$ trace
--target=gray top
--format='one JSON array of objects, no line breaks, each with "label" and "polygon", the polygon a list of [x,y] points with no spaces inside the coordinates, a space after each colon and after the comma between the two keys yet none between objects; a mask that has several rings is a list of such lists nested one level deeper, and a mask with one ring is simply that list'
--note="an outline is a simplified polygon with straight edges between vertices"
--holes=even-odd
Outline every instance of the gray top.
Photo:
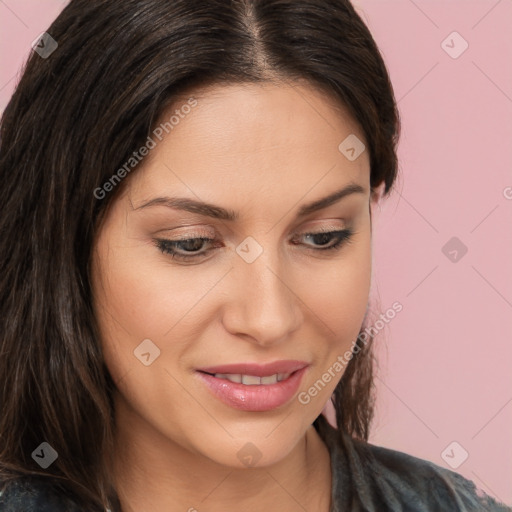
[{"label": "gray top", "polygon": [[450,512],[512,512],[512,508],[497,501],[477,488],[473,482],[454,472],[428,461],[407,454],[354,439],[332,427],[322,414],[313,424],[326,444],[330,452],[332,476],[331,512],[425,512],[429,511]]}]

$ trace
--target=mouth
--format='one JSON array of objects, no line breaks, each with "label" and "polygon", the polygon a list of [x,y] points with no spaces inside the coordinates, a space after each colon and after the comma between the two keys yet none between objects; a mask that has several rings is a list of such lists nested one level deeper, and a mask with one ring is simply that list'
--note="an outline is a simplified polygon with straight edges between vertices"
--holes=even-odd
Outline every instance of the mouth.
[{"label": "mouth", "polygon": [[240,374],[234,374],[215,373],[201,372],[219,379],[223,379],[235,383],[246,385],[272,385],[287,379],[296,372],[288,373],[278,373],[267,376],[260,377],[260,376]]},{"label": "mouth", "polygon": [[[252,365],[234,365],[196,370],[196,374],[214,396],[228,406],[244,411],[259,412],[272,410],[282,406],[289,402],[297,391],[309,365],[303,362],[279,362],[264,366]],[[281,370],[289,371],[273,371],[277,367]]]},{"label": "mouth", "polygon": [[197,370],[211,375],[239,375],[249,377],[270,377],[276,374],[279,381],[279,375],[288,375],[309,365],[307,362],[296,360],[279,360],[277,361],[262,364],[258,363],[241,363],[227,364],[215,366],[198,368]]}]

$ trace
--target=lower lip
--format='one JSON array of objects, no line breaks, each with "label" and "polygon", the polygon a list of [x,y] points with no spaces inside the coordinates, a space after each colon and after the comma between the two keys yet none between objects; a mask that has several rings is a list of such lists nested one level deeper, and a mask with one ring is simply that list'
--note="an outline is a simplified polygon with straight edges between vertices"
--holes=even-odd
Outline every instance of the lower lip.
[{"label": "lower lip", "polygon": [[197,372],[200,377],[208,387],[221,401],[230,406],[245,411],[258,412],[271,410],[286,404],[294,395],[297,391],[307,367],[305,367],[291,374],[286,380],[280,381],[274,384],[258,385],[246,385],[229,381],[224,379],[217,378],[212,375],[201,372]]}]

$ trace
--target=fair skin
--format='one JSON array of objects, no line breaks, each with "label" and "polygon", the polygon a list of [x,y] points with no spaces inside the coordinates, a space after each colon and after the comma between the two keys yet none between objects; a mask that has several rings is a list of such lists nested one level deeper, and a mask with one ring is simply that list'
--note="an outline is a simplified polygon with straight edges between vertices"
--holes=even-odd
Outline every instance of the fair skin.
[{"label": "fair skin", "polygon": [[[128,179],[126,190],[113,202],[95,243],[92,270],[95,305],[106,363],[116,385],[116,483],[124,512],[166,511],[330,511],[331,475],[329,452],[312,424],[325,407],[344,371],[340,371],[305,405],[296,396],[311,387],[356,340],[366,311],[371,279],[371,217],[370,170],[368,150],[351,162],[337,148],[350,133],[366,143],[361,129],[345,108],[308,84],[294,85],[216,85],[182,98],[161,118],[165,120],[192,95],[199,103],[163,138]],[[243,411],[222,403],[197,376],[197,367],[242,362],[265,363],[284,359],[304,360],[309,364],[298,392],[286,404],[270,411]],[[185,197],[237,212],[238,220],[218,219],[157,204],[140,209],[142,204],[161,196]],[[355,183],[363,189],[319,210],[297,217],[299,208]],[[207,237],[219,242],[196,242],[174,246],[180,254],[200,254],[195,260],[181,261],[157,248],[154,239],[180,240]],[[147,367],[134,356],[134,349],[148,338],[160,349],[160,356]],[[236,248],[250,235],[264,250],[251,264],[238,255]],[[353,229],[352,237],[335,250],[322,251],[317,248],[335,244],[337,235],[311,237],[304,234],[322,231]],[[236,454],[250,441],[262,456],[254,467],[246,467]]]}]

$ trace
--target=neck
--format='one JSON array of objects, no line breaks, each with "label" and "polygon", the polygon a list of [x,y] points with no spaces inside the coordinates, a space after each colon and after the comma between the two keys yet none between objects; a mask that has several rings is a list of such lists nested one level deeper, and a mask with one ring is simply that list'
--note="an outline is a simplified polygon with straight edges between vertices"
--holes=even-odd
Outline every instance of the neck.
[{"label": "neck", "polygon": [[295,512],[307,510],[329,512],[332,480],[328,449],[314,427],[310,426],[297,444],[287,456],[275,464],[263,467],[235,468],[221,465],[199,453],[190,450],[166,437],[146,422],[121,399],[116,404],[116,442],[115,481],[123,512],[185,512],[201,512],[205,510],[221,510],[225,512],[237,512],[241,510],[275,510],[277,506],[281,512]]}]

